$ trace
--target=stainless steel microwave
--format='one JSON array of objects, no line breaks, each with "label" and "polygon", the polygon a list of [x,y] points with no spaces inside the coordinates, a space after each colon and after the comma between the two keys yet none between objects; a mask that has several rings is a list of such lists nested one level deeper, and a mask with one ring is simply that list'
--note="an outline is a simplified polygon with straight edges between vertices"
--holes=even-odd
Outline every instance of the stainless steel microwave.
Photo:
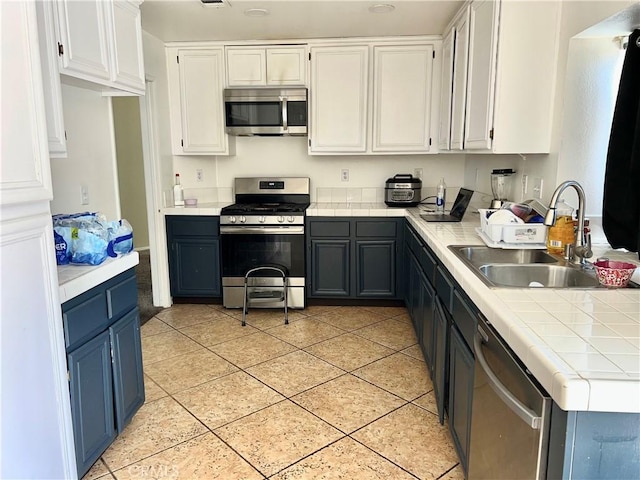
[{"label": "stainless steel microwave", "polygon": [[225,130],[228,134],[237,135],[262,135],[266,136],[301,135],[307,135],[307,88],[232,88],[224,90],[225,118]]}]

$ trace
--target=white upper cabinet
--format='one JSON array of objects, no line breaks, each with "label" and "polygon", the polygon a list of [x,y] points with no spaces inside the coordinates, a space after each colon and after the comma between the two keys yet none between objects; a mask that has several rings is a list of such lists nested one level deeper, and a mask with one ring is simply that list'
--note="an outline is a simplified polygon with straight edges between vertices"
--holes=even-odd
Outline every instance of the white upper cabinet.
[{"label": "white upper cabinet", "polygon": [[[365,45],[325,46],[311,46],[311,53],[309,154],[360,154],[427,153],[436,150],[431,148],[432,83],[435,43],[424,43],[400,44],[379,42]],[[373,65],[368,59],[373,56]]]},{"label": "white upper cabinet", "polygon": [[433,45],[395,45],[391,46],[374,46],[374,79],[372,152],[382,152],[426,153],[430,150],[431,87],[434,52]]},{"label": "white upper cabinet", "polygon": [[110,14],[112,19],[111,25],[112,29],[111,36],[113,40],[111,57],[112,61],[111,80],[117,84],[127,86],[136,91],[145,92],[145,79],[142,42],[141,15],[139,5],[133,2],[121,1],[116,1],[111,4]]},{"label": "white upper cabinet", "polygon": [[47,134],[39,52],[36,12],[34,2],[1,2],[0,31],[2,46],[2,77],[0,94],[2,99],[2,126],[0,192],[0,206],[40,201],[49,201],[52,197],[52,188],[50,166],[46,142]]},{"label": "white upper cabinet", "polygon": [[168,49],[169,85],[173,153],[177,155],[230,155],[228,136],[225,132],[223,95],[224,81],[224,48],[211,48],[209,49]]},{"label": "white upper cabinet", "polygon": [[67,157],[67,152],[60,78],[57,56],[57,43],[54,29],[53,12],[53,3],[49,2],[40,1],[35,2],[38,20],[38,35],[40,50],[40,60],[42,69],[43,85],[49,151],[50,157]]},{"label": "white upper cabinet", "polygon": [[99,1],[82,1],[60,0],[55,3],[57,10],[57,23],[59,30],[60,73],[91,81],[100,80],[107,82],[111,81],[109,56],[107,42],[106,11],[106,3]]},{"label": "white upper cabinet", "polygon": [[[472,2],[470,9],[470,31],[467,93],[464,144],[465,149],[490,149],[493,136],[493,113],[495,98],[495,73],[496,63],[499,3],[492,0],[481,0]],[[526,116],[526,111],[520,113]]]},{"label": "white upper cabinet", "polygon": [[450,150],[459,150],[464,149],[465,121],[467,90],[469,31],[469,7],[463,8],[455,20],[454,27],[455,34],[453,72],[451,87],[451,103]]},{"label": "white upper cabinet", "polygon": [[226,47],[227,73],[227,86],[268,86],[291,85],[306,85],[306,48],[302,46],[272,46],[268,47]]},{"label": "white upper cabinet", "polygon": [[354,45],[352,46],[343,46],[311,47],[311,56],[310,109],[309,148],[310,153],[365,153],[367,149],[367,127],[368,109],[369,45]]},{"label": "white upper cabinet", "polygon": [[55,7],[60,73],[108,88],[136,94],[144,94],[145,85],[142,49],[142,34],[139,2],[126,0],[56,0]]},{"label": "white upper cabinet", "polygon": [[[451,108],[451,150],[497,153],[548,153],[550,149],[553,107],[557,62],[561,2],[517,2],[494,0],[471,0],[458,13],[447,30],[448,34],[455,32]],[[443,88],[441,94],[447,96],[447,91]]]},{"label": "white upper cabinet", "polygon": [[440,98],[438,146],[440,150],[448,150],[452,147],[450,143],[451,129],[452,100],[453,80],[454,44],[456,30],[452,28],[444,37],[442,47],[441,93]]}]

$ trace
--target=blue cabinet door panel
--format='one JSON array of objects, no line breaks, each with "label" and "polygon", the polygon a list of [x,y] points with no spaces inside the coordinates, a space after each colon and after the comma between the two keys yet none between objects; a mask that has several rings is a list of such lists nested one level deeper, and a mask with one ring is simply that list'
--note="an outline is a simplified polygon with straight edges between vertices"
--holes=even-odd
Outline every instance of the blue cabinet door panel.
[{"label": "blue cabinet door panel", "polygon": [[356,245],[357,286],[356,288],[357,296],[366,297],[395,297],[396,293],[396,240],[357,240]]},{"label": "blue cabinet door panel", "polygon": [[338,297],[350,295],[350,240],[312,240],[311,241],[311,296],[317,296]]},{"label": "blue cabinet door panel", "polygon": [[110,327],[109,331],[113,352],[113,379],[117,429],[120,434],[126,425],[130,422],[133,416],[143,404],[145,398],[139,316],[138,308],[136,308]]},{"label": "blue cabinet door panel", "polygon": [[70,392],[78,477],[81,478],[112,442],[116,435],[114,416],[112,380],[112,371],[109,332],[105,331],[80,347],[68,354],[68,362],[70,378]]}]

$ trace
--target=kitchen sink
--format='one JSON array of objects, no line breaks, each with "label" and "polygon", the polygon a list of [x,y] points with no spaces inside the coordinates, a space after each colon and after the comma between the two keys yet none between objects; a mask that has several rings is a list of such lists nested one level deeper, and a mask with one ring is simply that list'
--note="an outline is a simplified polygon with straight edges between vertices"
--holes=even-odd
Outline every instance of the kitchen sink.
[{"label": "kitchen sink", "polygon": [[544,251],[531,249],[514,249],[510,250],[490,248],[483,246],[469,246],[467,247],[450,247],[457,255],[467,262],[479,267],[483,265],[495,263],[520,264],[544,264],[557,263],[559,259]]},{"label": "kitchen sink", "polygon": [[448,246],[452,252],[465,263],[468,268],[486,284],[491,287],[531,288],[536,287],[559,288],[596,288],[600,287],[594,271],[589,269],[584,269],[566,261],[563,257],[552,255],[542,250],[528,249],[497,249],[484,246],[455,246]]},{"label": "kitchen sink", "polygon": [[510,264],[488,264],[479,267],[479,271],[488,281],[497,286],[526,288],[527,287],[572,288],[598,287],[599,283],[595,275],[586,272],[576,267],[565,265],[533,264],[518,265]]}]

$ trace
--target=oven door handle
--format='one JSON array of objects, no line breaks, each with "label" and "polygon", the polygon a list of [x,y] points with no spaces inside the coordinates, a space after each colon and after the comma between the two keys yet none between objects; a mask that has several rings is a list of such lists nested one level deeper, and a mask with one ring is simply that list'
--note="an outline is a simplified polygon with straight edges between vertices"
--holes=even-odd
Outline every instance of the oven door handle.
[{"label": "oven door handle", "polygon": [[276,234],[287,235],[294,234],[299,235],[304,234],[304,226],[285,226],[281,227],[275,226],[254,227],[248,226],[220,226],[220,234]]}]

